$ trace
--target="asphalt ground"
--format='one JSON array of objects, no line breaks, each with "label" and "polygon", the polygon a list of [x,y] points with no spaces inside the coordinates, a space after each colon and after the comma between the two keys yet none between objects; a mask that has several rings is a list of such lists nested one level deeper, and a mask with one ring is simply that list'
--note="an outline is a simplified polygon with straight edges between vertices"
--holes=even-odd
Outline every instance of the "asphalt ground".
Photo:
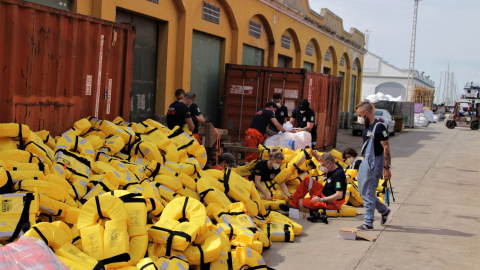
[{"label": "asphalt ground", "polygon": [[[295,238],[293,243],[274,242],[272,247],[262,254],[268,266],[278,270],[287,269],[480,269],[480,154],[480,131],[473,131],[467,128],[447,129],[441,121],[423,128],[408,129],[390,138],[392,158],[392,183],[395,201],[390,204],[392,213],[386,227],[379,224],[380,216],[376,211],[374,230],[363,233],[376,238],[376,242],[338,239],[338,233],[341,227],[355,227],[362,224],[364,210],[362,206],[357,208],[359,215],[355,217],[328,218],[330,224],[312,223],[304,219],[298,221],[303,227],[303,233]],[[351,130],[339,130],[336,149],[341,151],[346,147],[361,148],[361,137],[351,135]]]}]

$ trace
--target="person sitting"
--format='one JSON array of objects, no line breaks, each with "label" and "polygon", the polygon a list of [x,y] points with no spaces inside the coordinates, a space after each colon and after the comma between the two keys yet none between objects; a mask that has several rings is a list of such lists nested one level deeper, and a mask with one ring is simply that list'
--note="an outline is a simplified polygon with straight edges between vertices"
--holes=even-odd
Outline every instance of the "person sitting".
[{"label": "person sitting", "polygon": [[[255,166],[252,173],[249,178],[249,180],[254,181],[257,189],[264,196],[265,200],[273,201],[271,194],[265,190],[261,182],[265,182],[266,186],[274,186],[275,184],[274,179],[277,174],[280,173],[280,166],[283,161],[285,157],[280,147],[276,147],[271,149],[269,155],[269,160],[258,161]],[[284,181],[283,183],[279,184],[281,189],[286,196],[291,199],[292,197]]]},{"label": "person sitting", "polygon": [[212,169],[223,170],[226,168],[236,168],[237,166],[234,156],[230,153],[225,153],[221,155],[218,160],[218,164],[211,167],[209,168]]},{"label": "person sitting", "polygon": [[353,169],[358,170],[362,161],[362,160],[359,156],[358,158],[358,154],[356,150],[352,148],[345,148],[342,154],[343,154],[343,159],[348,160],[350,165],[349,164],[349,169]]},{"label": "person sitting", "polygon": [[[326,174],[326,179],[324,185],[309,177],[305,177],[293,195],[292,198],[288,204],[280,204],[279,206],[282,211],[289,211],[290,208],[297,208],[304,207],[310,209],[312,216],[308,219],[313,222],[321,222],[328,223],[325,215],[320,215],[317,210],[320,209],[337,210],[341,208],[345,201],[345,195],[347,186],[345,173],[342,167],[335,163],[335,157],[330,153],[325,153],[321,156],[316,151],[312,151],[312,155],[321,163],[321,171]],[[311,197],[305,198],[306,193],[309,193]]]}]

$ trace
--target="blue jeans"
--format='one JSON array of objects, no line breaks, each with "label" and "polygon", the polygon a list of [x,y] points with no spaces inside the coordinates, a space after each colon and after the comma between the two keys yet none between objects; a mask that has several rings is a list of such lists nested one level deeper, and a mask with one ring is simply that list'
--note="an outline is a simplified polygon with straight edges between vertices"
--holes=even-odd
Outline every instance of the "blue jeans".
[{"label": "blue jeans", "polygon": [[378,185],[379,181],[383,174],[384,166],[384,154],[379,156],[375,156],[375,166],[373,170],[369,173],[359,174],[357,177],[358,184],[360,193],[364,203],[365,213],[364,219],[364,223],[370,226],[373,226],[375,209],[377,209],[379,213],[383,214],[387,212],[388,208],[385,204],[381,203],[376,196],[376,189]]}]

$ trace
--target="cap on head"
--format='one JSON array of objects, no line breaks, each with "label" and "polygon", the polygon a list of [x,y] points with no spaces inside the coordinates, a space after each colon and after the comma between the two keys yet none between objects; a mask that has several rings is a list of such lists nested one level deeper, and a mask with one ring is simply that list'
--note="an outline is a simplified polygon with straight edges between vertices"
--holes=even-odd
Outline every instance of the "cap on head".
[{"label": "cap on head", "polygon": [[308,109],[309,107],[309,103],[307,99],[301,99],[299,103],[299,109],[302,111],[304,111]]}]

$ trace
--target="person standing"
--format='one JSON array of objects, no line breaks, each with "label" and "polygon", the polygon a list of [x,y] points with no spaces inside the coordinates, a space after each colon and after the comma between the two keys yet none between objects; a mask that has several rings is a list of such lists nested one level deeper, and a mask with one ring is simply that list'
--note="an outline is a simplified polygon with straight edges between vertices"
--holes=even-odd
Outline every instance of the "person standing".
[{"label": "person standing", "polygon": [[301,99],[298,106],[292,111],[292,115],[290,121],[293,126],[298,125],[296,126],[302,129],[298,131],[306,131],[311,133],[311,137],[312,149],[316,145],[317,131],[317,127],[315,124],[315,112],[308,106],[310,105],[307,99]]},{"label": "person standing", "polygon": [[[271,124],[275,125],[278,130],[283,132],[285,131],[279,123],[275,117],[276,104],[273,102],[267,102],[264,109],[256,113],[249,128],[245,131],[245,146],[250,147],[257,148],[259,144],[263,142],[265,133],[272,135],[276,134],[276,133],[267,128]],[[246,153],[246,161],[249,162],[253,160],[258,159],[260,153]]]},{"label": "person standing", "polygon": [[362,148],[362,154],[364,158],[360,165],[357,177],[358,184],[361,196],[363,200],[365,210],[364,223],[356,228],[360,230],[373,230],[374,215],[375,209],[381,214],[381,225],[385,225],[391,212],[389,208],[384,204],[380,202],[376,195],[376,191],[379,181],[383,174],[386,179],[390,179],[391,175],[390,169],[391,163],[391,158],[388,133],[385,126],[374,117],[375,106],[369,102],[362,102],[356,106],[356,112],[358,116],[359,122],[364,124],[364,128],[362,134],[364,144]]},{"label": "person standing", "polygon": [[[288,109],[286,106],[282,105],[282,96],[278,93],[273,95],[273,101],[276,104],[277,108],[275,112],[275,117],[280,124],[283,125],[286,121],[288,117]],[[278,133],[279,130],[274,126],[270,125],[269,128],[273,131],[277,133]]]},{"label": "person standing", "polygon": [[193,104],[189,107],[191,115],[194,125],[195,126],[193,132],[192,130],[192,135],[196,138],[199,144],[202,144],[202,141],[198,133],[199,123],[205,123],[205,119],[202,114],[197,104],[195,103],[191,103]]},{"label": "person standing", "polygon": [[169,129],[174,129],[176,125],[183,129],[184,125],[187,124],[190,131],[193,131],[195,127],[192,119],[190,111],[189,106],[194,103],[195,97],[195,93],[187,92],[182,99],[175,101],[169,106],[166,118],[167,125]]}]

